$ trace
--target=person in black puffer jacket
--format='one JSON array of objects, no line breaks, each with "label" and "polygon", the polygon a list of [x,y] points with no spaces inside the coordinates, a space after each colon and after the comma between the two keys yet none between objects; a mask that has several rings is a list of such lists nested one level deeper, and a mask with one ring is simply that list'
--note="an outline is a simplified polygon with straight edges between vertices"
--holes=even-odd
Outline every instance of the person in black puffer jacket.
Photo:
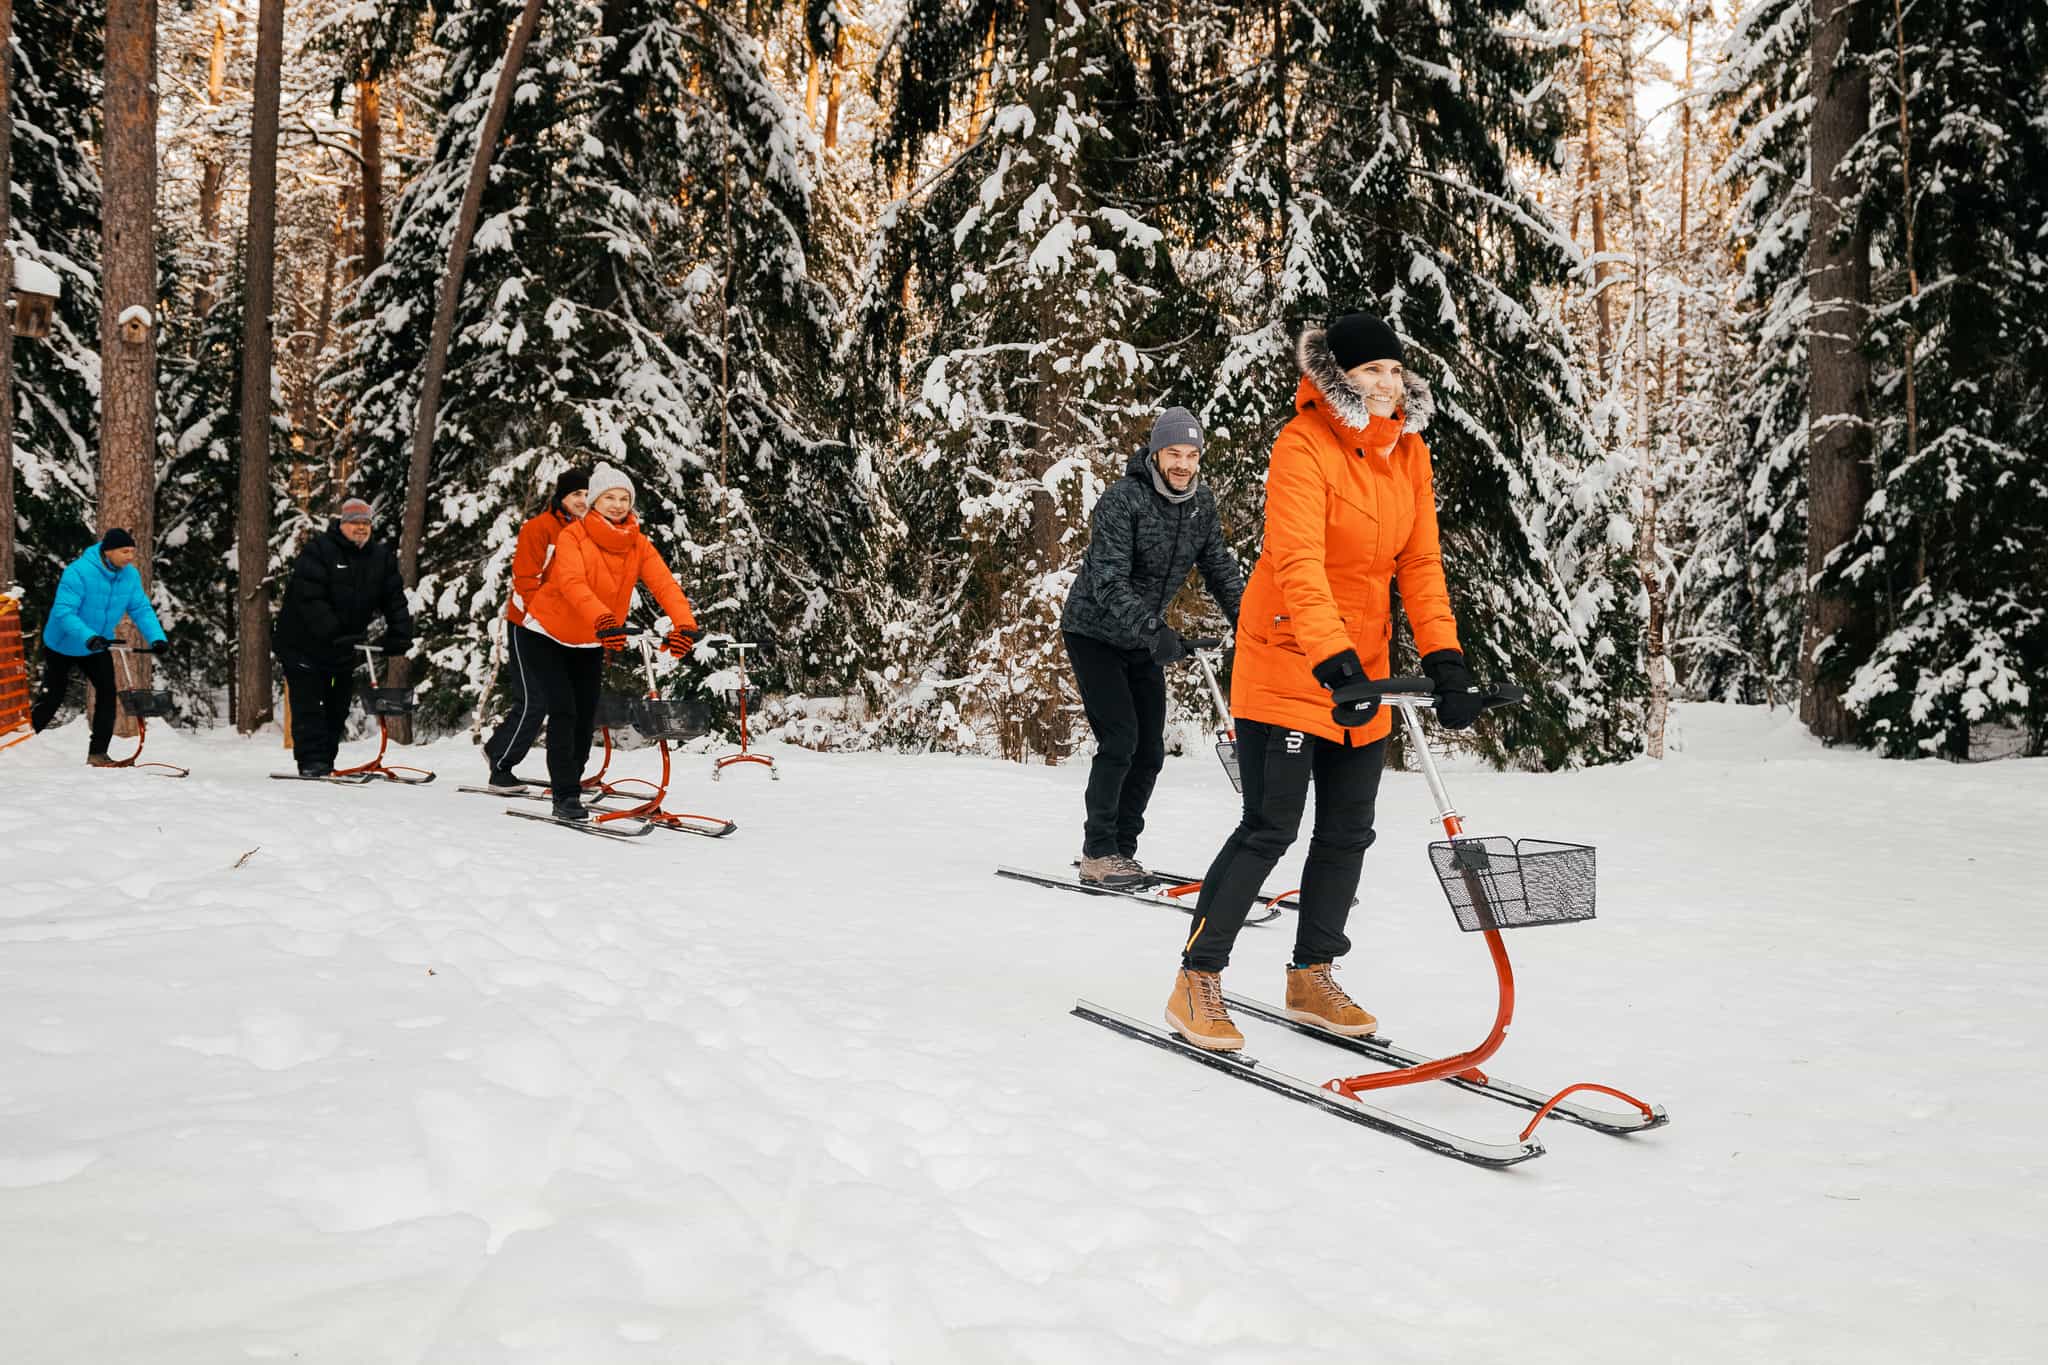
[{"label": "person in black puffer jacket", "polygon": [[413,629],[396,554],[388,542],[374,538],[371,507],[365,500],[346,499],[335,522],[306,545],[295,564],[276,623],[274,647],[288,684],[295,756],[301,776],[318,777],[331,773],[344,729],[354,675],[373,619],[381,614],[386,624],[382,644],[387,659],[409,651]]},{"label": "person in black puffer jacket", "polygon": [[1226,546],[1212,493],[1198,475],[1203,436],[1198,420],[1185,408],[1173,407],[1159,415],[1146,448],[1133,454],[1124,477],[1105,492],[1092,513],[1090,545],[1065,605],[1061,629],[1097,747],[1087,787],[1081,878],[1105,886],[1141,885],[1147,875],[1134,857],[1147,806],[1164,758],[1165,666],[1190,656],[1188,643],[1164,620],[1167,608],[1191,569],[1198,568],[1209,593],[1234,624],[1244,586],[1242,572]]}]

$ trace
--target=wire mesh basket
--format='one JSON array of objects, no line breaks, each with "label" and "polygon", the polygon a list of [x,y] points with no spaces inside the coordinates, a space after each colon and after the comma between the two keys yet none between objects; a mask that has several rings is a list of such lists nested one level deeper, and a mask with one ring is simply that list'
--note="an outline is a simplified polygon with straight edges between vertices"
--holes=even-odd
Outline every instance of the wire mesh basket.
[{"label": "wire mesh basket", "polygon": [[1537,839],[1513,840],[1500,835],[1433,842],[1430,846],[1431,859],[1460,928],[1468,932],[1580,921],[1594,918],[1596,874],[1594,847]]},{"label": "wire mesh basket", "polygon": [[595,723],[609,729],[616,729],[636,725],[638,718],[638,709],[641,698],[632,694],[606,691],[600,694],[596,708]]},{"label": "wire mesh basket", "polygon": [[415,708],[414,694],[410,688],[375,687],[365,686],[358,689],[358,695],[365,713],[373,717],[399,717],[411,715]]},{"label": "wire mesh basket", "polygon": [[1235,790],[1242,794],[1242,779],[1240,767],[1237,741],[1231,737],[1219,737],[1215,746],[1218,757]]},{"label": "wire mesh basket", "polygon": [[644,698],[638,700],[633,725],[645,738],[661,741],[675,742],[695,738],[711,732],[709,709],[701,702],[686,699]]},{"label": "wire mesh basket", "polygon": [[121,706],[130,716],[140,719],[169,717],[172,712],[172,694],[165,690],[141,689],[123,689],[116,693]]}]

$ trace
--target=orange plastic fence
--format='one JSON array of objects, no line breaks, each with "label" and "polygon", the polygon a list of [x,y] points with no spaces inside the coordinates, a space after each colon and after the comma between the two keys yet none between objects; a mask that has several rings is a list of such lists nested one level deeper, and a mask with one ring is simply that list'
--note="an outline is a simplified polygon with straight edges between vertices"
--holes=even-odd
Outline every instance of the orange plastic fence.
[{"label": "orange plastic fence", "polygon": [[31,692],[21,629],[21,613],[18,599],[0,594],[0,747],[26,737],[30,721]]}]

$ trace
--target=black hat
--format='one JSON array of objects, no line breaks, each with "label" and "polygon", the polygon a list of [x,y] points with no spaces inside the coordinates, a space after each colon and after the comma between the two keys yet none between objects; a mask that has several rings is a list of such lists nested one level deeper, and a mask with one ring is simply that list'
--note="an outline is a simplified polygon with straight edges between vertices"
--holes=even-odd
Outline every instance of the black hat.
[{"label": "black hat", "polygon": [[100,543],[101,551],[108,551],[126,548],[136,548],[136,542],[130,533],[124,528],[115,527],[107,530]]},{"label": "black hat", "polygon": [[554,487],[553,500],[558,502],[570,493],[587,490],[590,482],[588,471],[571,468],[559,475]]},{"label": "black hat", "polygon": [[1340,316],[1328,327],[1327,336],[1332,352],[1339,366],[1346,370],[1377,360],[1392,360],[1405,363],[1400,339],[1382,319],[1370,314],[1354,312]]}]

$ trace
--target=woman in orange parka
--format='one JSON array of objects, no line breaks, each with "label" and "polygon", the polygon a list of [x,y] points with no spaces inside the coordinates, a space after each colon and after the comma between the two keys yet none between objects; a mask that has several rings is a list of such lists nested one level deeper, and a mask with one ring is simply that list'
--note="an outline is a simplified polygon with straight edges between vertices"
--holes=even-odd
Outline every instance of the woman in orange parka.
[{"label": "woman in orange parka", "polygon": [[496,794],[513,795],[526,790],[513,771],[525,759],[545,717],[545,701],[531,685],[529,659],[535,634],[518,629],[526,617],[528,601],[538,591],[560,535],[588,511],[589,473],[572,468],[558,475],[550,503],[542,512],[525,522],[518,533],[512,565],[512,587],[505,613],[507,621],[505,676],[514,705],[483,747],[489,767],[486,788]]},{"label": "woman in orange parka", "polygon": [[623,648],[628,633],[622,622],[629,615],[636,586],[646,585],[672,626],[662,647],[677,657],[685,656],[701,634],[686,596],[632,515],[634,488],[624,472],[600,462],[589,475],[589,513],[559,534],[541,586],[528,598],[521,628],[539,638],[528,638],[529,678],[545,701],[548,721],[548,764],[555,819],[580,822],[590,818],[580,799],[581,777],[591,749],[604,653]]},{"label": "woman in orange parka", "polygon": [[1417,431],[1426,416],[1428,389],[1403,371],[1401,342],[1385,321],[1353,312],[1300,336],[1296,413],[1277,438],[1270,460],[1263,548],[1241,603],[1231,699],[1239,749],[1244,814],[1206,876],[1165,1017],[1187,1041],[1209,1050],[1237,1050],[1244,1041],[1224,1008],[1220,978],[1236,936],[1271,870],[1296,837],[1311,784],[1317,797],[1315,819],[1302,879],[1296,943],[1286,982],[1286,1011],[1297,1019],[1347,1035],[1369,1034],[1376,1024],[1332,979],[1333,962],[1351,947],[1344,931],[1364,853],[1374,840],[1374,808],[1392,719],[1352,684],[1389,676],[1390,585],[1395,579],[1445,726],[1464,729],[1482,705],[1462,656],[1442,570],[1430,454]]}]

